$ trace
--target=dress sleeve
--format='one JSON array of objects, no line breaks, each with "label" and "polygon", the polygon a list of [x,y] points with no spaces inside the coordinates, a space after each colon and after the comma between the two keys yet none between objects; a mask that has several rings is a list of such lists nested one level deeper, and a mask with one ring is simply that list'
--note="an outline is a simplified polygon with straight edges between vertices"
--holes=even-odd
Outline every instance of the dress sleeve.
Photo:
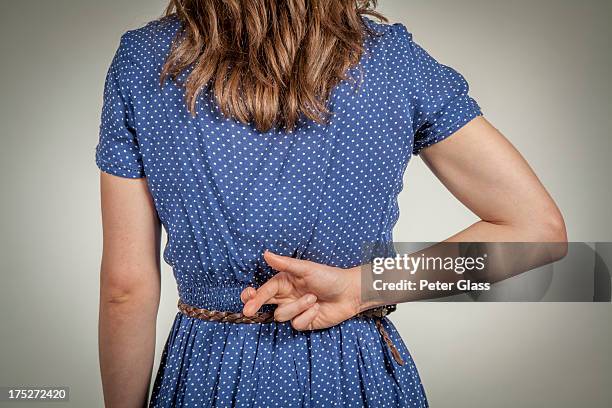
[{"label": "dress sleeve", "polygon": [[129,51],[126,33],[124,34],[116,51],[107,73],[104,87],[103,102],[99,132],[99,139],[95,149],[95,162],[100,170],[118,176],[129,178],[140,178],[145,176],[142,159],[134,123],[134,112],[131,98],[130,85],[133,81],[131,77],[134,71],[129,56]]},{"label": "dress sleeve", "polygon": [[481,109],[475,100],[468,94],[469,88],[467,81],[460,73],[448,66],[441,64],[424,49],[414,41],[412,35],[402,23],[395,23],[395,29],[400,31],[402,45],[401,49],[406,53],[406,63],[409,71],[411,110],[414,136],[412,147],[412,155],[418,155],[422,149],[438,142],[451,135],[477,116],[482,115]]}]

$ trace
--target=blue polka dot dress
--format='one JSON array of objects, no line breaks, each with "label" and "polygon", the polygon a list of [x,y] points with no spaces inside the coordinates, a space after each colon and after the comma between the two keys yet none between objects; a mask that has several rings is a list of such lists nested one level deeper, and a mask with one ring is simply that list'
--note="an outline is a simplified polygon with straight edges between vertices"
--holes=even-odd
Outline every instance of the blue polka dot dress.
[{"label": "blue polka dot dress", "polygon": [[[96,164],[102,171],[125,178],[146,178],[158,215],[168,235],[162,258],[172,267],[181,300],[196,307],[241,312],[240,292],[247,286],[260,286],[275,273],[262,259],[264,250],[346,269],[360,264],[363,242],[392,242],[392,230],[399,216],[397,197],[403,187],[402,178],[409,160],[424,148],[446,138],[480,113],[477,103],[468,95],[468,83],[458,72],[438,62],[416,43],[403,24],[382,24],[363,17],[380,35],[365,38],[365,52],[353,75],[363,75],[359,86],[344,80],[333,90],[328,107],[335,113],[327,126],[304,121],[291,133],[256,131],[254,127],[223,117],[206,92],[198,101],[196,117],[192,117],[185,106],[183,90],[171,81],[159,86],[159,76],[173,36],[180,27],[175,17],[165,17],[124,33],[106,77],[99,141],[95,153]],[[150,407],[428,407],[425,391],[411,355],[388,317],[382,322],[406,364],[398,366],[371,319],[352,318],[330,329],[298,332],[287,323],[255,324],[219,323],[194,319],[177,312],[152,389]]]}]

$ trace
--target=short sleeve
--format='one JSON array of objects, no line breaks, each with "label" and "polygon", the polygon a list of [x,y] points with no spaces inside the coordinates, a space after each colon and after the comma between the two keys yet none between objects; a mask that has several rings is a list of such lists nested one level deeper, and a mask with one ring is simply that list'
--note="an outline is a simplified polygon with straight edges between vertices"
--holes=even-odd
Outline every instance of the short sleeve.
[{"label": "short sleeve", "polygon": [[441,64],[424,49],[414,41],[412,35],[402,23],[395,23],[395,29],[400,31],[400,35],[403,43],[401,48],[406,54],[411,86],[412,119],[414,135],[412,149],[413,155],[418,155],[422,149],[438,142],[451,135],[477,116],[482,115],[479,105],[469,94],[469,88],[468,83],[462,75],[451,67]]},{"label": "short sleeve", "polygon": [[124,34],[108,70],[105,81],[98,143],[95,149],[95,161],[100,170],[115,175],[128,178],[140,178],[145,176],[142,159],[134,123],[133,107],[130,95],[131,76],[134,72],[130,58],[126,33]]}]

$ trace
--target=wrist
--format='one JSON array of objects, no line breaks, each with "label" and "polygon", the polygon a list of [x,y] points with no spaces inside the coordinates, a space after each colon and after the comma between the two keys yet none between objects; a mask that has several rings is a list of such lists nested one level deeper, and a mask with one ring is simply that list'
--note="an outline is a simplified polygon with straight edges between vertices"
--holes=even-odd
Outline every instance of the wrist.
[{"label": "wrist", "polygon": [[377,291],[373,289],[373,276],[369,264],[355,267],[350,269],[352,275],[353,287],[353,294],[355,314],[362,312],[366,310],[387,304],[380,297]]},{"label": "wrist", "polygon": [[379,300],[367,300],[362,302],[361,303],[358,312],[362,312],[377,307],[386,305],[387,303],[383,302]]}]

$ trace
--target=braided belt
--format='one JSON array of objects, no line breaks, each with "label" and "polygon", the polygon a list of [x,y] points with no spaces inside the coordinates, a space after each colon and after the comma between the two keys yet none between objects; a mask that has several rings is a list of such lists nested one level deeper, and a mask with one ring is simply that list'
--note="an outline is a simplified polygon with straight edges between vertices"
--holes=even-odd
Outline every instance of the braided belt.
[{"label": "braided belt", "polygon": [[[179,298],[178,305],[179,311],[188,317],[197,318],[203,320],[227,323],[258,324],[267,324],[275,321],[273,312],[258,312],[252,316],[246,316],[240,313],[203,309],[192,306],[185,303]],[[400,366],[404,364],[402,357],[390,338],[382,323],[382,318],[396,310],[396,305],[386,305],[358,313],[355,317],[362,318],[374,318],[377,329],[383,340],[389,348],[394,359]]]}]

